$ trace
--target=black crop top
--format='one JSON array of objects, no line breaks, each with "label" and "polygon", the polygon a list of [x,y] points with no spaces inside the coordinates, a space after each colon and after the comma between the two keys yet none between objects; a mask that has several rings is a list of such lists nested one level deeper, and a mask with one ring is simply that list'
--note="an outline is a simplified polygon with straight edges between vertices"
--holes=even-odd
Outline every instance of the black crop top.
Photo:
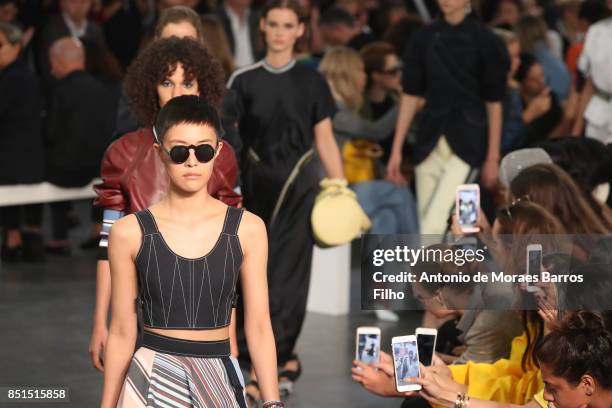
[{"label": "black crop top", "polygon": [[142,244],[135,261],[138,275],[139,287],[138,301],[142,309],[144,327],[171,329],[213,329],[228,326],[231,318],[231,311],[243,256],[237,233],[243,210],[228,206],[222,231],[213,248],[207,255],[194,259],[181,257],[172,251],[160,233],[153,216],[148,209],[135,213],[143,233]]}]

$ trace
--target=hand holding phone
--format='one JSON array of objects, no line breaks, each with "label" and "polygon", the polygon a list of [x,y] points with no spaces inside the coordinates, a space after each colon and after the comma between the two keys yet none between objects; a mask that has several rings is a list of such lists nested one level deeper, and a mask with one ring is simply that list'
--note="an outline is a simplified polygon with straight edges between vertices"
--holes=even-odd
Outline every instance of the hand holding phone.
[{"label": "hand holding phone", "polygon": [[480,190],[478,184],[465,184],[457,187],[456,194],[455,216],[463,233],[471,233],[479,231],[478,223],[480,211]]},{"label": "hand holding phone", "polygon": [[356,335],[356,344],[355,359],[366,364],[371,364],[378,363],[380,359],[381,330],[377,327],[358,327]]},{"label": "hand holding phone", "polygon": [[527,256],[526,275],[534,279],[530,282],[528,281],[526,288],[527,292],[535,293],[542,290],[535,284],[541,280],[542,258],[542,246],[539,244],[531,244],[527,246]]},{"label": "hand holding phone", "polygon": [[392,347],[394,364],[396,388],[397,392],[404,392],[420,390],[421,385],[406,381],[408,378],[420,376],[420,369],[417,343],[415,334],[408,336],[401,336],[392,338]]}]

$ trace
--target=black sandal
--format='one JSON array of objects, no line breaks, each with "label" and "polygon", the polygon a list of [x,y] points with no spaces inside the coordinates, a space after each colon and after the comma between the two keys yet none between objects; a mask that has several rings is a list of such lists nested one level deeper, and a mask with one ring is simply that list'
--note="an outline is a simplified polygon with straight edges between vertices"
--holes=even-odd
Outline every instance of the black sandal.
[{"label": "black sandal", "polygon": [[285,397],[289,395],[293,392],[293,385],[302,374],[302,366],[300,360],[296,354],[292,354],[287,362],[293,361],[297,362],[298,370],[290,370],[286,369],[282,370],[278,373],[279,385],[279,389],[281,397]]},{"label": "black sandal", "polygon": [[[259,388],[258,382],[254,380],[250,380],[248,384],[245,387],[245,392],[247,403],[248,408],[258,408],[262,400],[261,396],[261,392]],[[249,385],[250,389],[255,388],[255,392],[249,391]]]}]

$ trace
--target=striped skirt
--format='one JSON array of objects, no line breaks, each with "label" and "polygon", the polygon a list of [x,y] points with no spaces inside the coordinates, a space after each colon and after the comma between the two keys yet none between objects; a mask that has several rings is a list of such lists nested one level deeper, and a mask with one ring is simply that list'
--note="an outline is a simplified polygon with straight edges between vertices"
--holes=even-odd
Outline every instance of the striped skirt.
[{"label": "striped skirt", "polygon": [[[119,408],[169,407],[218,408],[246,408],[243,390],[244,382],[237,362],[234,358],[227,356],[218,357],[181,355],[176,349],[164,352],[152,349],[147,344],[146,338],[151,336],[145,331],[143,345],[135,353],[130,364],[117,406]],[[155,335],[157,343],[167,341],[167,337]],[[196,343],[205,344],[209,342],[189,342],[192,347]],[[206,347],[199,352],[207,353]]]}]

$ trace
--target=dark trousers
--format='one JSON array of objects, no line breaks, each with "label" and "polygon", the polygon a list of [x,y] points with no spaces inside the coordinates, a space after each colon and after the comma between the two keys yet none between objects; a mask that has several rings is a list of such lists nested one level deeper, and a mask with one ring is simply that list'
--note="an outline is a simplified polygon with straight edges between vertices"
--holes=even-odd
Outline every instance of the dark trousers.
[{"label": "dark trousers", "polygon": [[[274,220],[265,220],[268,228],[269,249],[268,262],[268,279],[270,314],[276,345],[278,365],[283,365],[291,358],[305,318],[314,240],[311,229],[310,216],[315,197],[318,191],[319,163],[314,160],[304,166],[300,173],[287,192],[281,208]],[[244,320],[242,302],[238,303],[238,339],[241,361],[247,366],[250,364],[244,331]],[[250,191],[245,189],[245,203],[247,207],[250,200],[255,200],[266,192]],[[245,182],[249,180],[249,175],[245,173]]]},{"label": "dark trousers", "polygon": [[68,216],[73,207],[72,202],[68,201],[50,202],[50,207],[52,219],[52,239],[62,241],[68,239]]},{"label": "dark trousers", "polygon": [[40,227],[43,215],[43,204],[29,204],[31,205],[9,206],[0,208],[0,218],[2,221],[2,225],[5,230],[15,230],[19,229],[23,226],[31,226]]}]

